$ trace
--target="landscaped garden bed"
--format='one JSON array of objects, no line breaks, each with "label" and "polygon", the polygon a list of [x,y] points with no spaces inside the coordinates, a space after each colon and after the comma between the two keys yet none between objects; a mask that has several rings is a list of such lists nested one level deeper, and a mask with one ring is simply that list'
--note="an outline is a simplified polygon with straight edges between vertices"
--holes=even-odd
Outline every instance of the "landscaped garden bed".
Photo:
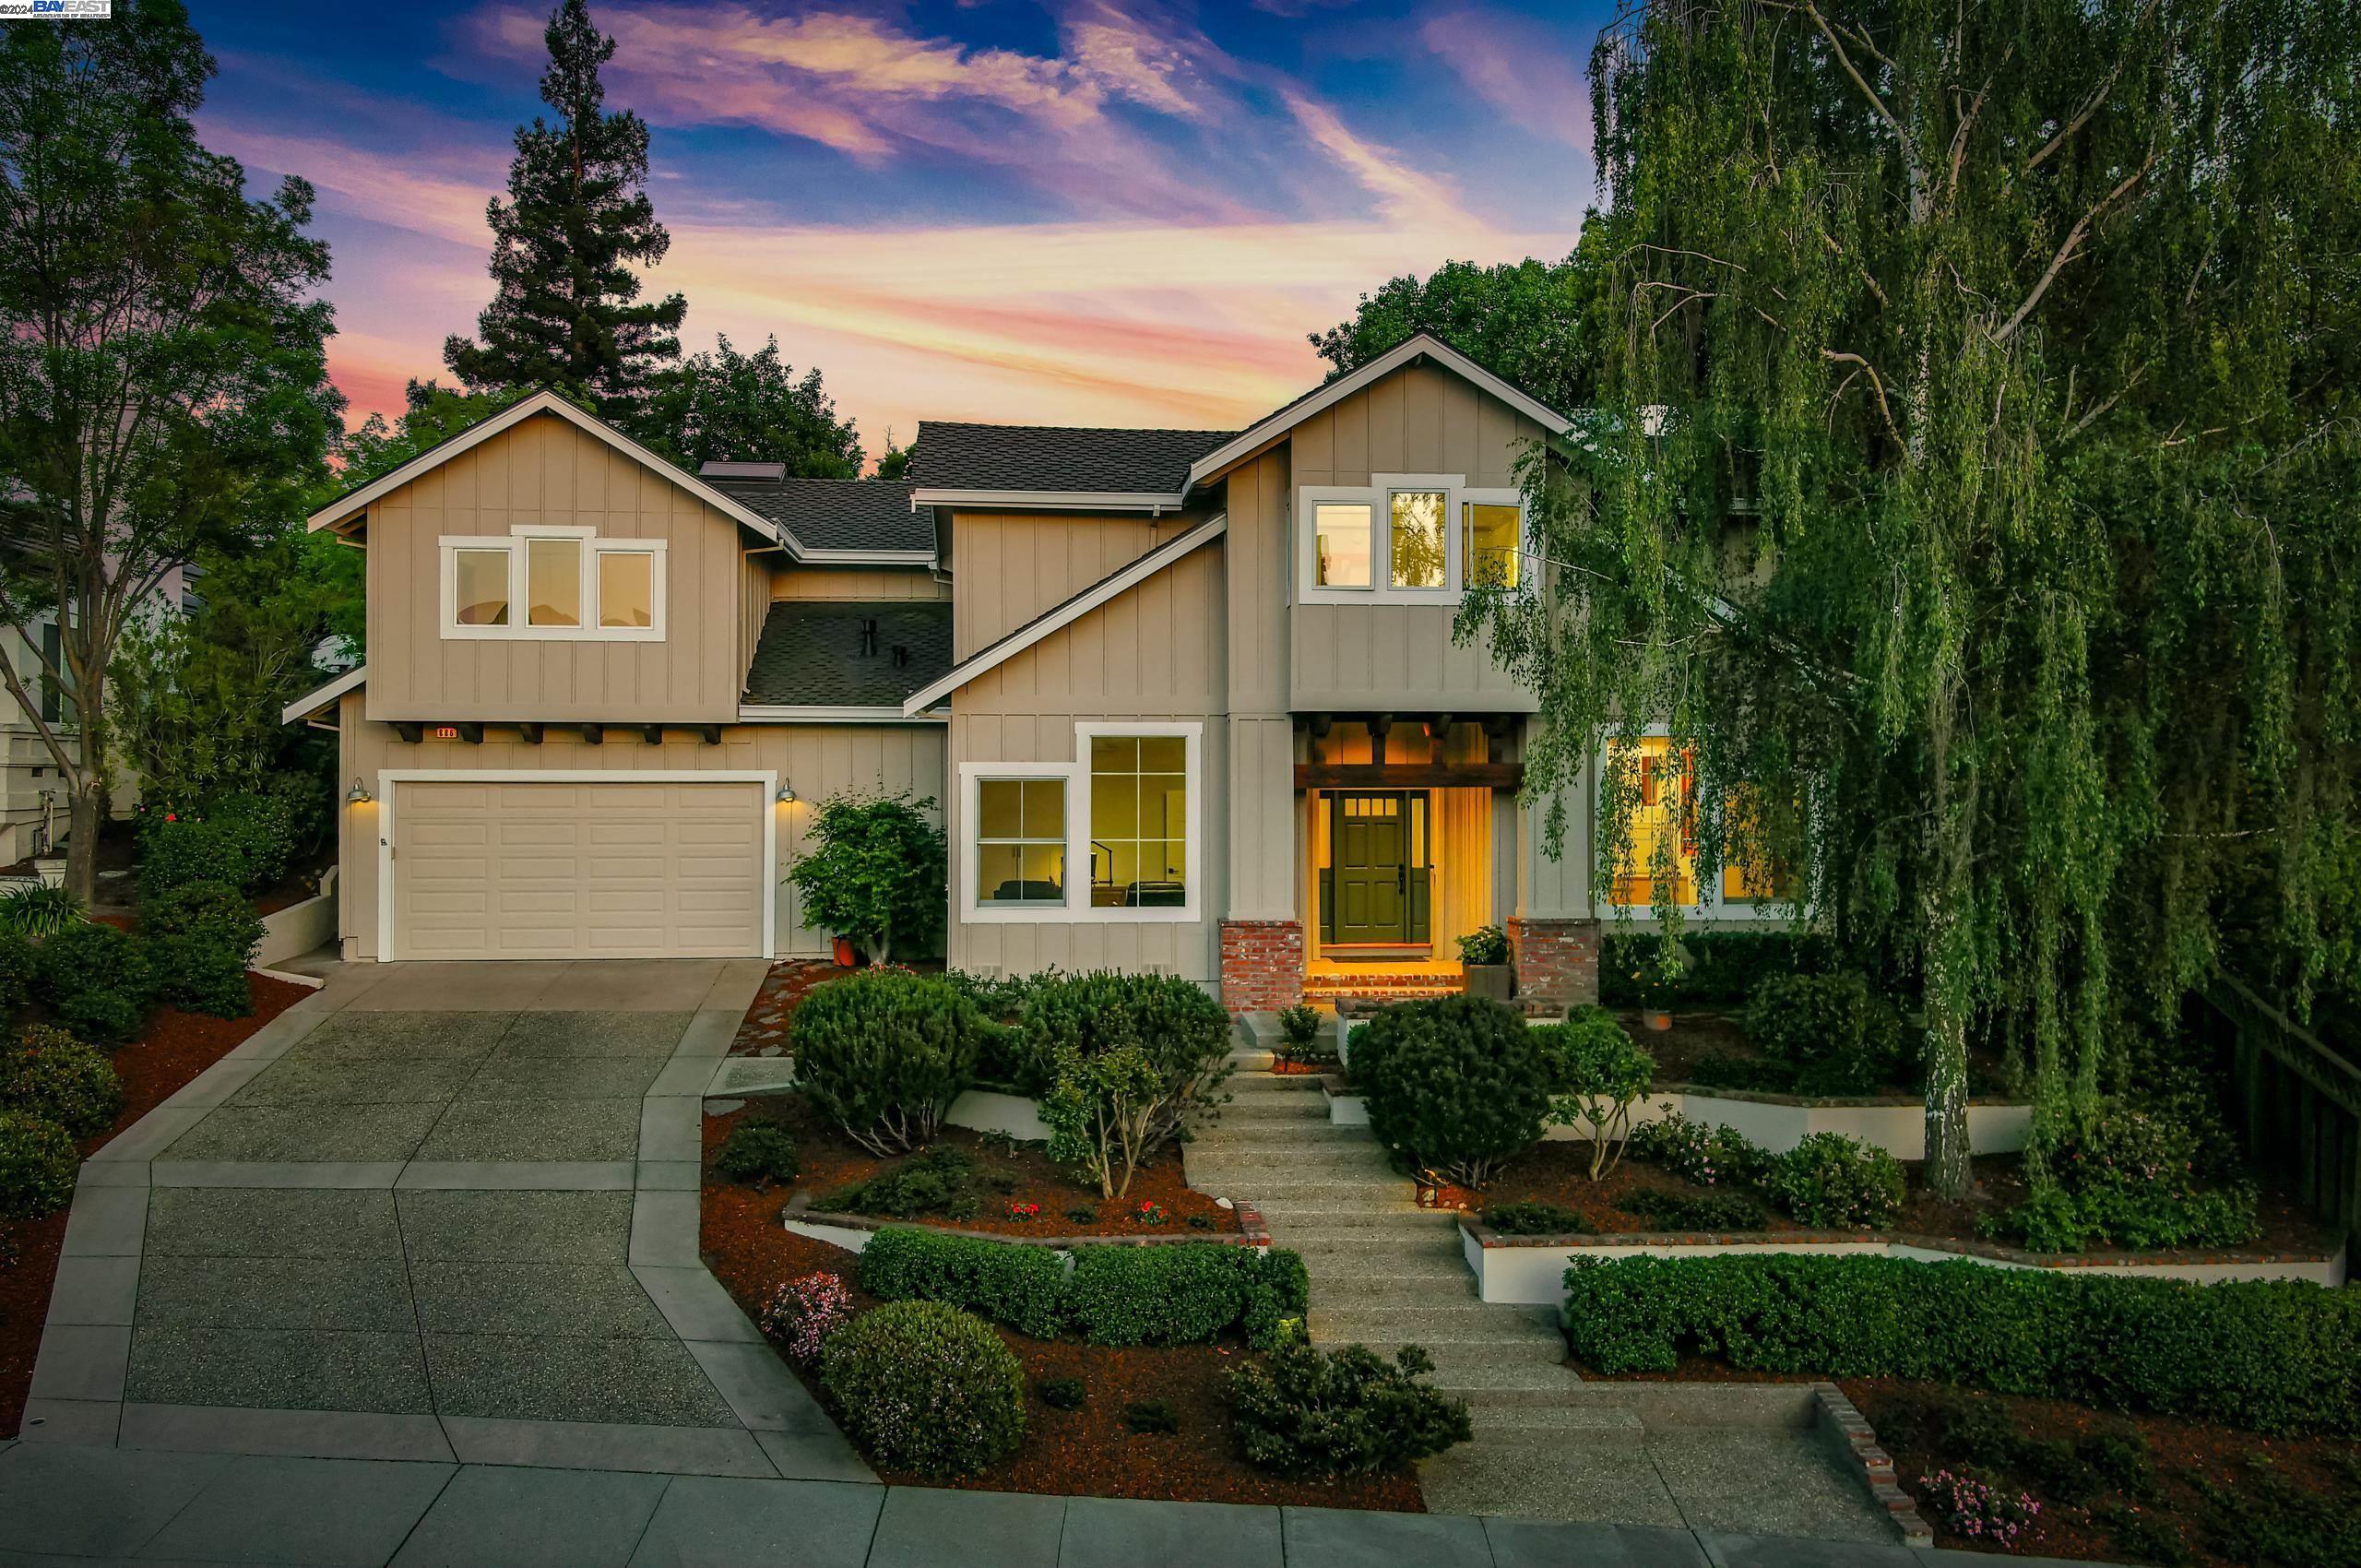
[{"label": "landscaped garden bed", "polygon": [[[224,1018],[164,1007],[151,1015],[138,1039],[115,1050],[111,1061],[122,1088],[122,1108],[103,1129],[77,1142],[80,1154],[87,1158],[311,992],[307,988],[259,975],[247,976],[254,1008],[246,1017]],[[39,1218],[0,1222],[0,1434],[14,1435],[20,1424],[69,1214],[63,1208]]]}]

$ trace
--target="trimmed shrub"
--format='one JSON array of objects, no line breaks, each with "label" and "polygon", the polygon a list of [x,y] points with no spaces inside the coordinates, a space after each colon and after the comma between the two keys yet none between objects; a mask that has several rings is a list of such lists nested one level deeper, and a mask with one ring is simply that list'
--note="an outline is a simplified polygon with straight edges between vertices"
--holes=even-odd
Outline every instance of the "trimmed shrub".
[{"label": "trimmed shrub", "polygon": [[1063,1267],[1056,1253],[1048,1248],[1008,1244],[928,1229],[894,1228],[874,1233],[860,1254],[859,1279],[862,1290],[885,1301],[923,1300],[971,1310],[1035,1338],[1054,1338],[1064,1325],[1066,1284]]},{"label": "trimmed shrub", "polygon": [[781,1283],[761,1311],[762,1331],[794,1359],[808,1365],[816,1360],[826,1337],[849,1320],[849,1296],[839,1275],[826,1272],[816,1272]]},{"label": "trimmed shrub", "polygon": [[150,938],[149,947],[160,999],[188,1011],[228,1019],[248,1016],[254,1010],[245,961],[235,949],[206,936],[193,934]]},{"label": "trimmed shrub", "polygon": [[140,883],[143,896],[150,898],[182,886],[198,883],[222,884],[242,889],[257,885],[249,833],[233,823],[175,814],[170,816],[151,814],[144,818],[139,835]]},{"label": "trimmed shrub", "polygon": [[1901,1163],[1883,1149],[1840,1134],[1824,1132],[1805,1135],[1795,1148],[1774,1158],[1763,1183],[1771,1200],[1802,1225],[1822,1229],[1880,1229],[1890,1225],[1899,1217],[1906,1190]]},{"label": "trimmed shrub", "polygon": [[1567,1271],[1563,1324],[1575,1358],[1604,1373],[1674,1372],[1684,1351],[1716,1356],[1741,1369],[1834,1377],[1891,1377],[2077,1400],[2122,1410],[2183,1416],[2272,1433],[2361,1434],[2361,1293],[2288,1282],[2189,1283],[2070,1272],[2003,1269],[1964,1260],[1929,1264],[1886,1258],[1778,1254],[1683,1259],[1581,1260]]},{"label": "trimmed shrub", "polygon": [[1728,1126],[1693,1121],[1665,1104],[1665,1115],[1633,1129],[1629,1144],[1631,1158],[1656,1165],[1696,1184],[1708,1187],[1749,1183],[1763,1177],[1773,1158]]},{"label": "trimmed shrub", "polygon": [[1042,1403],[1052,1408],[1070,1411],[1082,1408],[1087,1401],[1087,1387],[1083,1380],[1075,1377],[1055,1377],[1039,1381],[1034,1386],[1034,1392]]},{"label": "trimmed shrub", "polygon": [[1755,989],[1741,1020],[1748,1040],[1771,1059],[1794,1064],[1796,1087],[1805,1094],[1836,1096],[1867,1094],[1892,1084],[1902,1060],[1900,1020],[1892,1006],[1857,973],[1797,974],[1767,978]]},{"label": "trimmed shrub", "polygon": [[1619,1207],[1667,1231],[1720,1233],[1762,1231],[1769,1218],[1762,1206],[1751,1199],[1736,1194],[1683,1194],[1643,1189],[1619,1199]]},{"label": "trimmed shrub", "polygon": [[715,1157],[715,1170],[732,1182],[760,1185],[772,1182],[790,1184],[800,1172],[800,1153],[791,1134],[775,1122],[748,1118],[734,1126]]},{"label": "trimmed shrub", "polygon": [[35,988],[37,997],[61,1023],[80,1038],[102,1044],[119,1043],[136,1034],[157,988],[146,943],[127,932],[96,922],[84,922],[44,938],[36,950]]},{"label": "trimmed shrub", "polygon": [[1393,1005],[1379,1012],[1357,1039],[1352,1056],[1353,1077],[1363,1088],[1373,1134],[1423,1179],[1482,1188],[1504,1165],[1540,1140],[1559,1075],[1558,1053],[1509,1006],[1474,997],[1456,996]]},{"label": "trimmed shrub", "polygon": [[61,1029],[36,1024],[23,1028],[13,1048],[0,1053],[0,1108],[59,1123],[77,1138],[91,1135],[110,1124],[122,1108],[124,1096],[119,1077],[106,1056]]},{"label": "trimmed shrub", "polygon": [[1308,1277],[1298,1253],[1212,1243],[1186,1243],[1140,1248],[1097,1247],[1078,1248],[1066,1292],[1068,1320],[1090,1343],[1118,1347],[1201,1343],[1236,1329],[1259,1348],[1291,1341],[1308,1306]]},{"label": "trimmed shrub", "polygon": [[[1820,972],[1833,963],[1833,948],[1825,937],[1787,932],[1684,932],[1679,940],[1689,957],[1682,972],[1662,1001],[1671,1008],[1733,1005],[1744,1003],[1764,979],[1777,975]],[[1660,938],[1653,935],[1607,935],[1600,944],[1600,1002],[1610,1008],[1636,1007],[1643,1003],[1640,976],[1653,971]]]},{"label": "trimmed shrub", "polygon": [[960,1149],[946,1146],[926,1150],[863,1182],[852,1184],[821,1198],[813,1207],[825,1212],[852,1213],[875,1218],[909,1218],[936,1216],[956,1219],[974,1218],[981,1210],[980,1196],[972,1190],[975,1173],[974,1162]]},{"label": "trimmed shrub", "polygon": [[1465,1402],[1447,1399],[1418,1378],[1432,1371],[1431,1359],[1418,1346],[1405,1346],[1390,1364],[1362,1345],[1349,1345],[1332,1353],[1299,1345],[1282,1348],[1263,1363],[1237,1367],[1228,1379],[1233,1430],[1249,1462],[1285,1476],[1306,1477],[1372,1473],[1434,1455],[1473,1436]]},{"label": "trimmed shrub", "polygon": [[1512,956],[1511,944],[1505,931],[1497,924],[1487,924],[1456,939],[1460,961],[1465,966],[1497,966],[1510,964]]},{"label": "trimmed shrub", "polygon": [[27,937],[13,932],[0,931],[0,1018],[13,1016],[28,1004],[33,993],[37,966],[36,950]]},{"label": "trimmed shrub", "polygon": [[144,902],[139,909],[141,933],[152,937],[196,937],[214,943],[235,954],[242,968],[251,963],[265,936],[264,922],[246,897],[234,886],[221,882],[194,882],[182,885]]},{"label": "trimmed shrub", "polygon": [[2087,1133],[2049,1152],[2048,1164],[2056,1183],[1985,1226],[1987,1231],[2042,1252],[2078,1252],[2094,1245],[2142,1249],[2236,1245],[2259,1235],[2258,1194],[2252,1182],[2236,1179],[2218,1187],[2208,1184],[2208,1175],[2228,1162],[2217,1152],[2234,1146],[2212,1105],[2177,1100],[2143,1106],[2110,1099]]},{"label": "trimmed shrub", "polygon": [[1228,1071],[1231,1028],[1227,1013],[1199,985],[1178,978],[1096,972],[1036,985],[1026,1003],[1023,1026],[1031,1055],[1020,1070],[1026,1081],[1044,1083],[1040,1114],[1050,1132],[1049,1156],[1097,1181],[1103,1197],[1124,1196],[1135,1170],[1179,1133],[1191,1113],[1213,1111]]},{"label": "trimmed shrub", "polygon": [[300,833],[298,802],[283,790],[237,794],[214,798],[203,813],[209,823],[228,833],[238,847],[245,863],[244,887],[267,887],[285,878],[294,855]]},{"label": "trimmed shrub", "polygon": [[1596,1228],[1579,1212],[1544,1202],[1531,1201],[1506,1204],[1487,1207],[1479,1216],[1486,1227],[1505,1235],[1591,1234]]},{"label": "trimmed shrub", "polygon": [[1306,1004],[1299,1004],[1277,1012],[1276,1019],[1283,1039],[1275,1052],[1279,1060],[1291,1063],[1306,1063],[1318,1055],[1317,1043],[1323,1017],[1319,1010]]},{"label": "trimmed shrub", "polygon": [[1550,1122],[1587,1128],[1591,1146],[1589,1175],[1595,1182],[1613,1169],[1629,1145],[1631,1109],[1652,1086],[1655,1062],[1606,1010],[1593,1005],[1571,1009],[1565,1023],[1536,1031],[1556,1052],[1558,1064],[1557,1097],[1551,1101]]},{"label": "trimmed shrub", "polygon": [[1006,1456],[1021,1443],[1025,1425],[1023,1369],[995,1333],[982,1320],[936,1301],[905,1301],[884,1305],[859,1317],[826,1338],[821,1352],[820,1384],[852,1438],[880,1464],[931,1476],[972,1474]]},{"label": "trimmed shrub", "polygon": [[13,1110],[0,1110],[0,1219],[35,1219],[65,1208],[73,1197],[80,1159],[73,1135],[55,1121]]},{"label": "trimmed shrub", "polygon": [[881,1157],[905,1152],[932,1140],[952,1100],[972,1075],[987,1024],[969,999],[940,979],[895,970],[869,970],[819,986],[792,1014],[790,1042],[798,1081],[808,1099],[861,1146]]}]

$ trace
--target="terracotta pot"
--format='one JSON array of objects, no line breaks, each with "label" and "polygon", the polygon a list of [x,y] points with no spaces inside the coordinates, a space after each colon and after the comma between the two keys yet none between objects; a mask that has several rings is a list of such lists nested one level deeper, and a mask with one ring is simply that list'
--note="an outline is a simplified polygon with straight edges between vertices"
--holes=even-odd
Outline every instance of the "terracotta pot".
[{"label": "terracotta pot", "polygon": [[1668,1010],[1651,1009],[1643,1011],[1643,1023],[1648,1029],[1657,1032],[1667,1032],[1672,1026],[1672,1015]]},{"label": "terracotta pot", "polygon": [[834,938],[834,958],[836,965],[845,968],[858,967],[859,960],[852,939],[843,936]]}]

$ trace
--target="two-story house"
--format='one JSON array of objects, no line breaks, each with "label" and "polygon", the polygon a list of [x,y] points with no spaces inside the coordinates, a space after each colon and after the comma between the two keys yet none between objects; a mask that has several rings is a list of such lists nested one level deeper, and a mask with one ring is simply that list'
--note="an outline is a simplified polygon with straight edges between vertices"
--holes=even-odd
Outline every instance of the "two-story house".
[{"label": "two-story house", "polygon": [[[817,802],[849,790],[933,796],[952,841],[948,962],[1003,973],[1105,967],[1184,975],[1243,1011],[1313,997],[1422,993],[1458,986],[1456,937],[1495,921],[1510,931],[1525,997],[1556,1004],[1595,994],[1598,915],[1591,896],[1588,800],[1574,801],[1561,855],[1546,852],[1543,801],[1520,802],[1521,755],[1536,703],[1450,628],[1465,587],[1530,576],[1515,460],[1570,421],[1432,339],[1421,336],[1238,432],[921,424],[910,482],[796,481],[753,460],[682,471],[554,396],[533,397],[336,502],[312,519],[368,550],[368,664],[288,709],[339,731],[344,762],[342,943],[356,959],[821,954],[784,878]],[[1747,888],[1689,885],[1681,897],[1707,916],[1744,916]],[[1643,832],[1685,833],[1683,805],[1668,798]],[[1650,901],[1643,879],[1618,879],[1608,900]]]}]

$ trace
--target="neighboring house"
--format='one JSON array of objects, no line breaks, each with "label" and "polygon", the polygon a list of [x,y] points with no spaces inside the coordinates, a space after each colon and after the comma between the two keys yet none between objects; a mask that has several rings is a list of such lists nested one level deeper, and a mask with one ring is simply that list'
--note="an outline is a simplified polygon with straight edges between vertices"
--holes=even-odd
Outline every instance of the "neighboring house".
[{"label": "neighboring house", "polygon": [[[1456,937],[1492,921],[1510,929],[1525,996],[1554,1004],[1595,995],[1598,915],[1590,899],[1589,801],[1575,800],[1560,857],[1544,848],[1545,802],[1516,799],[1535,698],[1450,632],[1463,585],[1529,574],[1514,461],[1570,422],[1429,337],[1419,337],[1240,432],[1067,429],[923,422],[911,482],[793,481],[753,462],[682,472],[552,395],[533,397],[347,496],[312,518],[368,548],[368,663],[288,709],[338,729],[353,796],[343,814],[342,933],[348,956],[373,958],[821,954],[830,933],[804,929],[785,875],[819,801],[844,790],[905,790],[936,798],[952,843],[948,961],[1003,974],[1101,967],[1174,973],[1215,988],[1232,1008],[1457,988]],[[1685,888],[1701,917],[1747,918],[1745,887]],[[1624,879],[1613,897],[1646,904],[1644,879]],[[1655,831],[1687,831],[1668,802]]]}]

